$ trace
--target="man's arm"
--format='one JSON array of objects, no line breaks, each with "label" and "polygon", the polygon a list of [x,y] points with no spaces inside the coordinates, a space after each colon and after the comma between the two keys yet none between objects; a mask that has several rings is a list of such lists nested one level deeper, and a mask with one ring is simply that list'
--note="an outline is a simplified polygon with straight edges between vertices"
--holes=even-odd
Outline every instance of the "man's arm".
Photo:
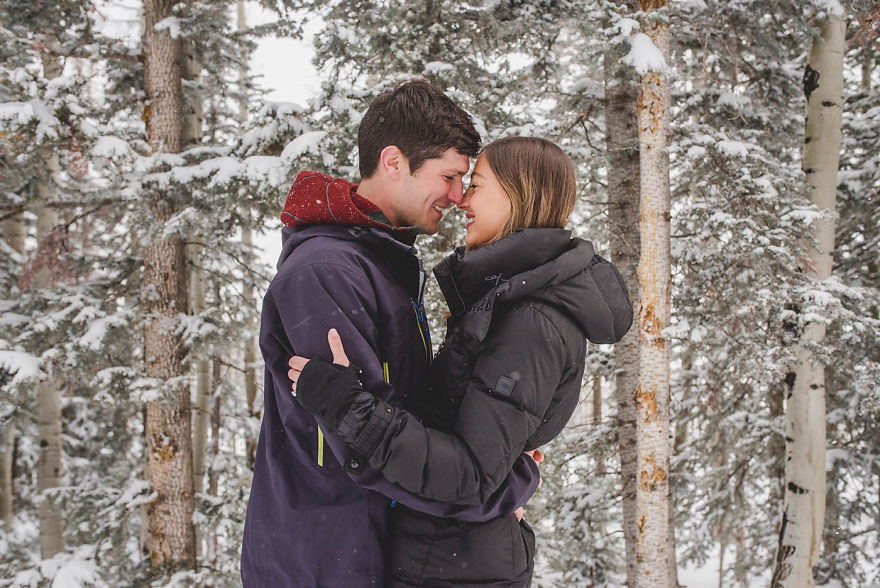
[{"label": "man's arm", "polygon": [[[275,281],[267,294],[267,302],[275,305],[293,353],[318,358],[331,359],[325,333],[335,327],[346,342],[346,348],[352,361],[363,370],[362,380],[366,390],[384,401],[397,405],[398,393],[384,378],[379,350],[378,310],[374,293],[368,278],[360,268],[341,264],[316,264],[299,268]],[[450,517],[468,521],[483,521],[511,513],[529,499],[537,487],[540,478],[536,464],[526,455],[517,460],[502,484],[480,504],[464,506],[428,499],[409,492],[374,470],[350,476],[355,484],[381,493],[409,507],[432,515]],[[284,422],[292,422],[290,415],[303,409],[290,394],[290,384],[286,372],[274,368],[269,370],[273,378],[277,404]],[[340,463],[344,463],[347,453],[344,441],[329,433],[324,437],[334,456]]]}]

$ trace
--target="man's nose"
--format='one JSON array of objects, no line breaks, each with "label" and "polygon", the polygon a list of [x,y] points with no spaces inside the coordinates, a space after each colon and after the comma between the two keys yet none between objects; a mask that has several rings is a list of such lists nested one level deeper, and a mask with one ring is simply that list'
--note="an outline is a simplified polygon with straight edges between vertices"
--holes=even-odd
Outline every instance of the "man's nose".
[{"label": "man's nose", "polygon": [[457,182],[452,182],[448,191],[446,198],[451,202],[459,206],[461,205],[463,197],[463,182],[460,178]]}]

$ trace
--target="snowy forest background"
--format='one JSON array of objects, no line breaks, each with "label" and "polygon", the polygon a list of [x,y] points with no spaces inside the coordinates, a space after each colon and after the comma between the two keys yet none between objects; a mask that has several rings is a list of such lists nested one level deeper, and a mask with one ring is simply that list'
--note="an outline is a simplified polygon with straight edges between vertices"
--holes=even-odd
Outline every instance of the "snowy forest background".
[{"label": "snowy forest background", "polygon": [[[777,564],[786,488],[786,415],[801,348],[824,365],[825,504],[821,543],[811,574],[819,586],[880,585],[880,7],[869,1],[828,2],[684,0],[676,3],[587,0],[408,0],[258,0],[268,22],[246,23],[242,1],[1,0],[0,5],[0,190],[0,586],[237,585],[240,541],[262,404],[262,367],[255,344],[261,298],[276,262],[253,244],[264,234],[275,240],[285,194],[297,171],[310,168],[356,180],[354,140],[359,119],[372,97],[390,84],[415,77],[428,78],[475,115],[485,141],[513,134],[540,135],[560,143],[576,163],[580,196],[571,227],[617,263],[636,297],[639,286],[639,90],[651,72],[668,81],[671,313],[662,335],[669,352],[669,518],[653,518],[680,568],[713,565],[712,586],[769,584]],[[538,533],[537,586],[675,586],[676,577],[634,578],[642,525],[625,512],[637,495],[627,474],[641,433],[631,412],[639,369],[638,327],[622,345],[590,347],[582,404],[567,430],[545,450],[544,484],[525,511]],[[803,165],[806,64],[823,25],[832,17],[844,19],[842,138],[834,211],[824,212],[811,202]],[[264,38],[299,36],[312,26],[319,83],[307,103],[269,102],[250,68],[251,55]],[[831,277],[819,280],[809,271],[815,225],[824,220],[836,225]],[[440,234],[417,243],[428,268],[462,239],[461,217],[448,212]],[[428,300],[435,342],[442,337],[443,302],[433,289]],[[163,79],[145,45],[177,51]],[[182,528],[194,549],[163,551],[162,543]],[[157,507],[168,480],[183,487],[173,508]],[[651,42],[658,27],[669,31],[668,55]],[[157,97],[176,93],[181,108],[168,110]],[[825,325],[824,339],[803,336],[813,324]],[[283,55],[295,77],[301,55]]]}]

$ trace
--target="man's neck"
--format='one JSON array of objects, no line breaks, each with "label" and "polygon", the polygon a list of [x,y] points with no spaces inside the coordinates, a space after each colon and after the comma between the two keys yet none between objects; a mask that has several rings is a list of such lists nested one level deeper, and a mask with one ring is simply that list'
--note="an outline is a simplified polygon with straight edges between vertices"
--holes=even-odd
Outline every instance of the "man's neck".
[{"label": "man's neck", "polygon": [[388,187],[382,182],[380,178],[373,177],[364,180],[358,185],[357,194],[370,201],[381,209],[384,215],[396,226],[395,218],[392,213]]}]

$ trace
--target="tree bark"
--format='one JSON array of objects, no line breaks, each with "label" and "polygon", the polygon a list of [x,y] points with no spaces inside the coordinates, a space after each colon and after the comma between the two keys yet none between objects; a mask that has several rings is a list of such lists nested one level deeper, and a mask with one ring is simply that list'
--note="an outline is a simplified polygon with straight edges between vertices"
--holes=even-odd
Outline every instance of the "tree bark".
[{"label": "tree bark", "polygon": [[2,430],[3,440],[2,450],[0,450],[0,518],[8,531],[11,527],[14,512],[13,503],[13,470],[15,450],[15,443],[16,431],[14,426],[10,423]]},{"label": "tree bark", "polygon": [[[623,64],[620,56],[608,53],[605,58],[606,140],[608,167],[608,192],[611,257],[628,288],[635,308],[639,305],[637,269],[640,243],[638,224],[638,207],[640,176],[637,100],[638,88],[632,69]],[[623,521],[626,555],[627,587],[634,588],[636,580],[636,519],[635,492],[637,468],[635,423],[636,419],[635,392],[638,382],[639,350],[638,329],[632,328],[619,344],[614,346],[615,370],[615,394],[617,406],[617,434],[620,458]]]},{"label": "tree bark", "polygon": [[[664,73],[650,72],[642,76],[638,107],[640,150],[640,221],[641,247],[638,271],[640,298],[638,321],[640,342],[639,383],[636,391],[638,460],[636,514],[636,568],[637,586],[663,587],[673,585],[675,558],[670,552],[672,523],[669,519],[669,474],[670,452],[669,381],[669,344],[662,331],[669,325],[671,295],[669,164],[667,150],[669,131],[669,92]],[[666,7],[666,0],[643,1],[641,5],[646,15],[642,28],[667,60],[669,53],[669,27],[653,13]]]},{"label": "tree bark", "polygon": [[[45,492],[62,485],[62,438],[60,382],[53,374],[52,365],[44,365],[42,374],[37,386],[37,418],[39,442],[38,475],[40,537],[41,559],[48,559],[64,550],[64,519],[62,509],[45,498]],[[57,196],[57,179],[60,168],[58,154],[53,148],[43,147],[40,152],[46,174],[38,179],[36,186],[38,201],[42,203],[53,201]],[[35,255],[47,257],[57,254],[48,244],[47,239],[60,221],[57,209],[41,206],[37,209],[37,235],[38,247]],[[41,263],[33,282],[34,286],[39,289],[49,288],[57,277],[53,275],[51,263]],[[58,58],[44,55],[42,61],[45,80],[57,79],[62,73],[63,65]]]},{"label": "tree bark", "polygon": [[[148,507],[151,562],[156,567],[195,567],[195,543],[192,519],[194,503],[193,495],[191,403],[184,365],[186,350],[180,338],[168,325],[187,309],[186,265],[183,239],[178,236],[157,237],[143,250],[145,287],[153,293],[145,301],[145,358],[147,375],[165,383],[162,400],[148,402],[146,420],[147,471],[151,489],[158,496]],[[182,105],[180,43],[170,36],[168,28],[157,32],[155,26],[173,15],[174,0],[144,0],[144,69],[147,103],[143,112],[153,152],[177,153],[181,149]],[[167,222],[178,209],[177,195],[156,189],[150,196],[150,211],[161,224]]]},{"label": "tree bark", "polygon": [[[257,327],[254,315],[247,320],[248,334],[243,340],[244,354],[244,385],[247,410],[250,417],[259,420],[261,416],[261,411],[257,406],[257,374],[255,365],[258,359],[256,337],[250,333],[255,333]],[[239,71],[239,79],[241,100],[239,113],[240,123],[244,124],[248,118],[246,82],[248,72],[246,66],[242,65]],[[250,281],[246,280],[243,289],[243,301],[248,309],[258,309],[258,303],[255,293]],[[256,451],[257,439],[252,435],[248,434],[245,441],[248,467],[253,470]],[[237,1],[237,24],[239,32],[246,29],[246,20],[244,4],[242,0]],[[248,226],[243,226],[242,231],[242,242],[251,252],[253,247],[253,230]],[[247,60],[242,60],[243,65]]]},{"label": "tree bark", "polygon": [[[787,381],[789,386],[785,409],[786,427],[786,456],[783,510],[775,568],[771,583],[775,587],[814,587],[814,568],[817,564],[823,529],[826,487],[825,442],[825,369],[810,350],[810,345],[821,344],[825,334],[824,322],[809,322],[804,326],[800,343],[796,348],[796,365]],[[826,216],[814,222],[813,235],[817,248],[811,242],[804,244],[807,251],[806,275],[814,281],[823,281],[831,275],[835,227],[832,215],[835,210],[840,148],[843,95],[842,71],[845,28],[843,18],[832,14],[821,25],[821,35],[814,40],[804,78],[807,109],[803,157],[803,166],[807,181],[810,199]]]},{"label": "tree bark", "polygon": [[[193,484],[196,494],[204,491],[206,470],[205,465],[208,426],[210,421],[211,398],[210,361],[202,354],[195,363],[196,372],[195,387],[196,405],[193,416]],[[201,75],[201,65],[193,40],[182,43],[182,79],[188,82],[188,90],[185,95],[181,142],[185,149],[201,145],[203,130],[203,98],[199,87]],[[205,280],[201,257],[204,249],[201,235],[195,234],[186,246],[187,267],[189,276],[189,314],[196,316],[203,313],[206,307],[205,288]],[[197,539],[197,548],[202,543]]]},{"label": "tree bark", "polygon": [[[14,424],[10,422],[4,428],[0,428],[3,440],[0,449],[0,519],[8,530],[11,526],[14,511],[13,502],[13,471],[14,467],[16,430]],[[3,222],[3,234],[8,245],[20,255],[22,260],[26,252],[26,231],[23,214],[16,214]]]},{"label": "tree bark", "polygon": [[[211,455],[215,458],[219,457],[220,449],[221,417],[221,399],[218,390],[221,380],[221,364],[220,360],[213,360],[212,365],[212,385],[213,407],[211,417]],[[214,566],[217,555],[217,539],[216,532],[210,531],[205,539],[206,545],[205,556],[210,565]],[[219,476],[216,468],[213,464],[209,469],[208,476],[208,493],[215,497],[219,495]],[[215,300],[219,300],[219,287],[215,286],[216,295]]]}]

